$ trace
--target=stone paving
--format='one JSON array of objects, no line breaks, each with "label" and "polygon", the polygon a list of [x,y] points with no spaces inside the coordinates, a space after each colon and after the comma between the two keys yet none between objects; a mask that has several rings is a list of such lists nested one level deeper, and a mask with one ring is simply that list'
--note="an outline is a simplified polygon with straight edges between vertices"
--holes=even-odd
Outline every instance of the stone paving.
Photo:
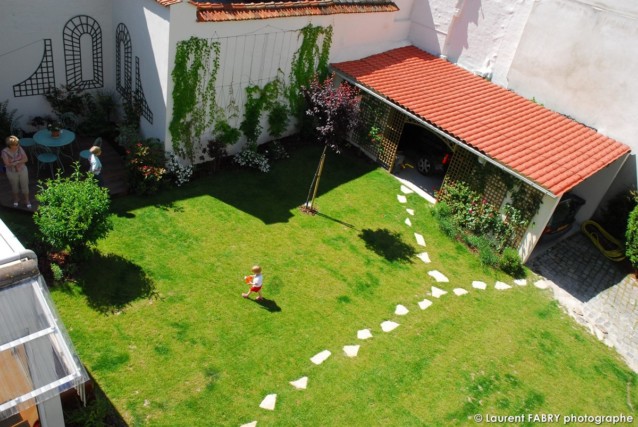
[{"label": "stone paving", "polygon": [[528,263],[528,267],[546,280],[545,285],[553,290],[554,296],[566,312],[606,344],[616,349],[631,369],[638,372],[638,281],[624,263],[616,263],[607,259],[596,248],[583,234],[577,233],[557,243],[534,258]]}]

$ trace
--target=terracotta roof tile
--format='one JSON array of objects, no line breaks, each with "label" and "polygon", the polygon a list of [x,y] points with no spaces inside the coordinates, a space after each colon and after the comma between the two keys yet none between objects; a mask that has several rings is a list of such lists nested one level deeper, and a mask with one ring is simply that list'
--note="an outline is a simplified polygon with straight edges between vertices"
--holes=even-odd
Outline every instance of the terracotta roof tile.
[{"label": "terracotta roof tile", "polygon": [[161,5],[166,7],[170,6],[174,4],[180,3],[183,1],[181,0],[155,0],[157,3]]},{"label": "terracotta roof tile", "polygon": [[467,145],[483,153],[558,196],[569,190],[630,151],[628,146],[605,136],[565,116],[561,115],[471,73],[453,64],[429,54],[413,46],[407,46],[358,60],[332,64],[332,68],[346,78],[360,84],[442,130]]},{"label": "terracotta roof tile", "polygon": [[400,10],[392,1],[388,0],[349,1],[333,0],[276,1],[261,3],[219,3],[190,0],[189,2],[197,7],[197,22],[206,22],[250,20],[284,17],[339,14],[352,13],[390,12]]}]

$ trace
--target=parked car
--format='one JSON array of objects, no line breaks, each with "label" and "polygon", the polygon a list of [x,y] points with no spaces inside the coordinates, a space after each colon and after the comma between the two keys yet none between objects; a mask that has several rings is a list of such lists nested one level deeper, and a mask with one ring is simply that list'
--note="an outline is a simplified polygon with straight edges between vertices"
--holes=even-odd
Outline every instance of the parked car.
[{"label": "parked car", "polygon": [[406,124],[401,137],[399,145],[399,151],[403,153],[408,162],[414,162],[417,170],[423,175],[444,174],[449,166],[453,152],[450,146],[441,137],[426,129],[416,125]]}]

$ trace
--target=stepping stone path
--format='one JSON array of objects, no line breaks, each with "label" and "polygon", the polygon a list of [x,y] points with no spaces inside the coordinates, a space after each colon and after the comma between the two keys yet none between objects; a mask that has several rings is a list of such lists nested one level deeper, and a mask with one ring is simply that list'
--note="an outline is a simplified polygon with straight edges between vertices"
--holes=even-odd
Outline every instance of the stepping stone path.
[{"label": "stepping stone path", "polygon": [[417,302],[422,311],[426,309],[433,304],[432,303],[430,300],[427,299],[421,300],[423,301]]},{"label": "stepping stone path", "polygon": [[445,282],[443,283],[449,282],[449,279],[444,275],[440,272],[436,270],[435,270],[428,272],[428,276],[429,275],[434,278],[437,282]]},{"label": "stepping stone path", "polygon": [[540,280],[536,282],[535,281],[534,285],[536,288],[541,289],[548,289],[549,285],[548,281],[544,280]]},{"label": "stepping stone path", "polygon": [[331,356],[331,352],[329,350],[325,350],[317,354],[310,359],[314,364],[319,365],[322,363]]},{"label": "stepping stone path", "polygon": [[398,323],[391,321],[385,321],[381,323],[381,327],[384,332],[390,332],[398,327],[399,325]]},{"label": "stepping stone path", "polygon": [[[264,398],[259,406],[264,409],[274,411],[276,404],[277,394],[269,394]],[[312,363],[319,365],[329,358],[332,353],[328,350],[324,350],[311,358]],[[345,356],[352,358],[356,357],[360,349],[360,345],[345,345],[343,349]],[[308,383],[308,377],[304,376],[294,381],[290,381],[290,384],[297,389],[302,390],[306,390]],[[386,319],[380,326],[383,332],[390,332],[397,328],[400,324]],[[449,282],[449,279],[443,274],[436,270],[427,273],[438,282]],[[357,339],[364,340],[374,337],[369,329],[362,329],[357,332]],[[432,285],[431,290],[432,297],[439,298],[449,292]],[[396,306],[395,315],[403,316],[409,313],[408,308],[400,304]],[[418,302],[419,309],[424,310],[431,306],[433,302],[426,298]],[[487,283],[480,281],[473,281],[471,286],[475,289],[484,290],[487,288]],[[501,281],[497,281],[494,286],[496,290],[503,290],[510,289],[513,287]],[[550,286],[546,280],[541,280],[534,283],[534,286],[540,289],[546,289]],[[422,252],[416,256],[425,263],[430,263],[431,261],[427,252]],[[418,233],[414,233],[417,243],[421,246],[426,246],[424,237]],[[454,288],[453,293],[458,296],[467,295],[468,291],[462,288]],[[415,191],[401,184],[401,192],[405,194],[410,194]],[[526,286],[528,282],[524,279],[514,280],[515,284],[519,286]],[[396,199],[401,203],[406,203],[407,199],[403,194],[399,194]],[[240,427],[256,427],[258,421],[253,421]],[[407,208],[406,211],[412,217],[415,213],[414,209]],[[405,224],[411,227],[412,225],[410,218],[405,218]]]},{"label": "stepping stone path", "polygon": [[400,190],[405,194],[410,194],[415,192],[406,186],[405,185],[401,185]]},{"label": "stepping stone path", "polygon": [[373,337],[369,329],[362,329],[357,332],[357,338],[363,340],[365,340]]},{"label": "stepping stone path", "polygon": [[476,289],[484,290],[487,288],[487,284],[483,282],[479,281],[473,281],[472,283],[472,287]]},{"label": "stepping stone path", "polygon": [[290,384],[297,389],[303,390],[307,388],[308,379],[309,378],[305,376],[295,381],[291,381]]},{"label": "stepping stone path", "polygon": [[495,289],[500,290],[506,290],[511,288],[511,286],[499,281],[497,281],[495,285]]},{"label": "stepping stone path", "polygon": [[269,410],[274,411],[276,403],[277,395],[278,394],[269,394],[264,398],[259,406],[260,406],[260,408]]},{"label": "stepping stone path", "polygon": [[360,345],[348,345],[343,347],[344,352],[347,356],[352,358],[357,356],[359,351]]},{"label": "stepping stone path", "polygon": [[409,310],[404,306],[399,304],[399,305],[396,306],[395,313],[397,315],[405,315],[409,313]]},{"label": "stepping stone path", "polygon": [[418,253],[417,258],[421,259],[424,263],[430,263],[431,261],[427,252],[423,252],[419,254]]},{"label": "stepping stone path", "polygon": [[433,297],[438,298],[439,298],[443,295],[447,294],[448,292],[441,289],[433,286],[431,292]]}]

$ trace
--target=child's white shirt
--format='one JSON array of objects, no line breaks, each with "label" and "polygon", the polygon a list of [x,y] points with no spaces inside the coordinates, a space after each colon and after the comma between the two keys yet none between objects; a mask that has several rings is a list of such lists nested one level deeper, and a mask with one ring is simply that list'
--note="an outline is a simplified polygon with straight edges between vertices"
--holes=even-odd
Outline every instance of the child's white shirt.
[{"label": "child's white shirt", "polygon": [[256,287],[261,287],[263,282],[263,278],[262,274],[255,274],[253,277],[252,281],[252,285]]}]

